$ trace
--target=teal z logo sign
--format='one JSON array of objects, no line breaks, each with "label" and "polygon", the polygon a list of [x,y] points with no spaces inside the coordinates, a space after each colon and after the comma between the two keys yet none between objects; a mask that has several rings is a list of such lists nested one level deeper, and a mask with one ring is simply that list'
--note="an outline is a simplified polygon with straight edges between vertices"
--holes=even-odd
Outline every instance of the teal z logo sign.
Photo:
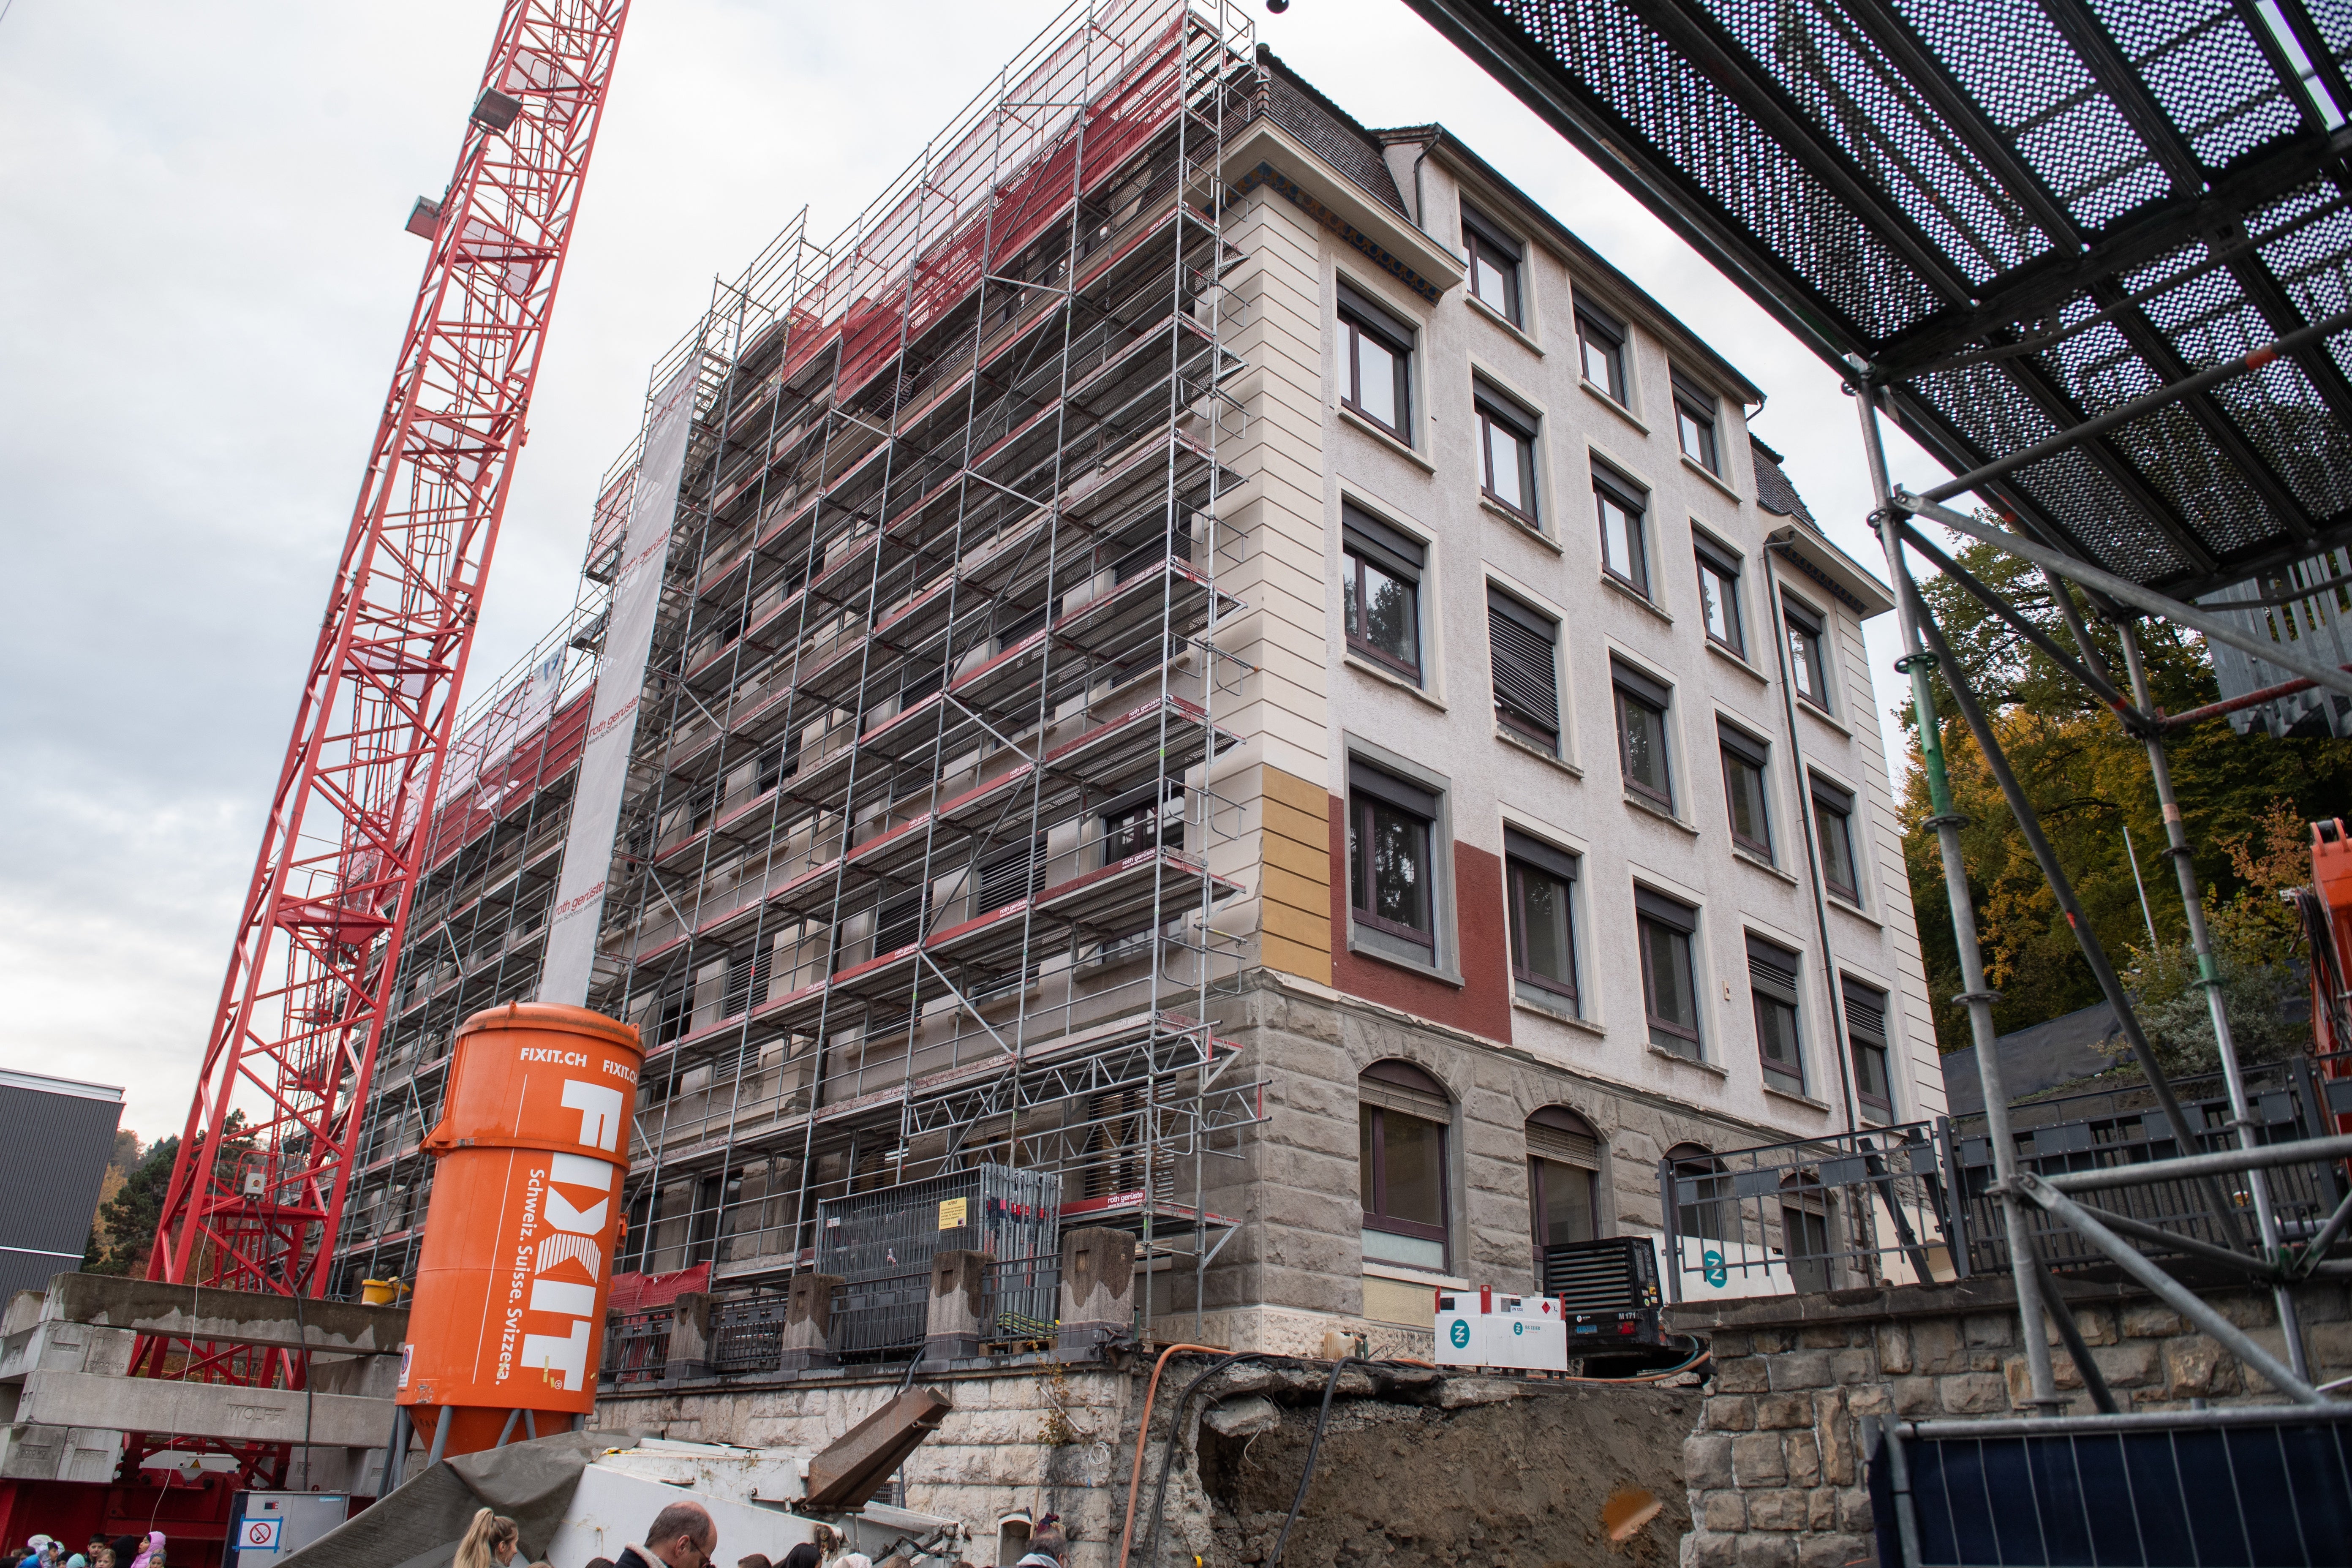
[{"label": "teal z logo sign", "polygon": [[1706,1284],[1717,1289],[1724,1288],[1727,1282],[1727,1271],[1723,1254],[1711,1248],[1703,1252],[1702,1258],[1703,1267],[1702,1275]]},{"label": "teal z logo sign", "polygon": [[1470,1341],[1471,1333],[1466,1321],[1456,1319],[1450,1327],[1449,1337],[1452,1345],[1457,1349],[1466,1348]]}]

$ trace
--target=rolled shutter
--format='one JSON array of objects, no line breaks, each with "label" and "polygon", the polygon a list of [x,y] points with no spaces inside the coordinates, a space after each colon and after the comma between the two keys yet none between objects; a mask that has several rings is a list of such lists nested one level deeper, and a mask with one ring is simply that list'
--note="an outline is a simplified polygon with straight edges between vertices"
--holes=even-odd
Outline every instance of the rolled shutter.
[{"label": "rolled shutter", "polygon": [[1791,1006],[1799,1005],[1798,985],[1801,959],[1798,954],[1750,933],[1747,938],[1748,967],[1753,988]]},{"label": "rolled shutter", "polygon": [[1556,653],[1556,628],[1508,597],[1489,590],[1490,638],[1496,700],[1548,732],[1556,733],[1559,724]]}]

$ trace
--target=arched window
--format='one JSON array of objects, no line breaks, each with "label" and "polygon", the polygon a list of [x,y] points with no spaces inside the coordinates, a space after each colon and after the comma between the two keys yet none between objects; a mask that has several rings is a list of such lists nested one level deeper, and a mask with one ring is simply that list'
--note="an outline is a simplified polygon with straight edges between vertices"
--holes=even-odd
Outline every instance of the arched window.
[{"label": "arched window", "polygon": [[1721,1161],[1701,1144],[1683,1143],[1674,1146],[1667,1154],[1673,1169],[1675,1232],[1680,1237],[1721,1244],[1725,1233],[1724,1212],[1730,1203],[1730,1180]]},{"label": "arched window", "polygon": [[1533,1111],[1526,1122],[1531,1221],[1540,1278],[1542,1255],[1548,1247],[1593,1240],[1599,1234],[1596,1199],[1600,1140],[1592,1125],[1572,1109],[1549,1105]]},{"label": "arched window", "polygon": [[1391,1059],[1375,1063],[1360,1075],[1360,1194],[1361,1204],[1363,1257],[1368,1260],[1443,1272],[1447,1264],[1447,1134],[1452,1118],[1452,1103],[1442,1084],[1413,1064]]}]

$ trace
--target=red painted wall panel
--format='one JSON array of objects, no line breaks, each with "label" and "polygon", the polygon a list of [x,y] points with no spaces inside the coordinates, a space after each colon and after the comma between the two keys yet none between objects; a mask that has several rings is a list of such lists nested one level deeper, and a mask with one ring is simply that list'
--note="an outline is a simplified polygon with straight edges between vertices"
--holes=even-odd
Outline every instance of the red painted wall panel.
[{"label": "red painted wall panel", "polygon": [[1507,939],[1501,861],[1495,854],[1456,841],[1452,847],[1455,879],[1454,913],[1465,984],[1460,986],[1348,949],[1349,874],[1344,798],[1330,798],[1333,983],[1336,989],[1502,1043],[1510,1043],[1512,1020]]}]

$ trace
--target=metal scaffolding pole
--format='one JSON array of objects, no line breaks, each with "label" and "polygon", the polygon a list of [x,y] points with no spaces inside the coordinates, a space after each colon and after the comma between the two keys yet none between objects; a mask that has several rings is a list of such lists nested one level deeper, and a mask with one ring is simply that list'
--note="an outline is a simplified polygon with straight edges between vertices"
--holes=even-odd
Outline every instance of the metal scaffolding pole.
[{"label": "metal scaffolding pole", "polygon": [[[1997,994],[1986,984],[1959,837],[1964,819],[1954,810],[1929,677],[1934,658],[1920,645],[1911,606],[1898,594],[1895,611],[1903,654],[1895,667],[1909,677],[1932,814],[1927,820],[1937,831],[1963,987],[1957,1000],[1968,1008],[1984,1102],[1984,1113],[2031,1384],[2031,1401],[2038,1414],[2049,1415],[2067,1402],[2055,1390],[2048,1338],[2034,1319],[2032,1304],[2041,1300],[2030,1231],[2014,1183],[2018,1169],[1990,1007]],[[1860,377],[1855,389],[1864,447],[1878,509],[1873,519],[1893,582],[1903,581],[1892,491],[1878,423],[1876,389]]]},{"label": "metal scaffolding pole", "polygon": [[[2231,1107],[2232,1123],[2242,1148],[2252,1149],[2258,1142],[2237,1057],[2184,821],[2170,778],[2161,731],[2146,736],[2149,765],[2168,839],[2166,853],[2173,862],[2199,972],[2198,985],[2204,991]],[[2249,1170],[2248,1177],[2264,1257],[2275,1264],[2284,1257],[2267,1179],[2260,1170]],[[2292,1294],[2283,1282],[2273,1289],[2291,1365],[2298,1377],[2308,1379],[2309,1371]],[[2152,695],[2136,633],[2127,621],[2116,623],[2135,700],[2143,710],[2153,711]]]}]

